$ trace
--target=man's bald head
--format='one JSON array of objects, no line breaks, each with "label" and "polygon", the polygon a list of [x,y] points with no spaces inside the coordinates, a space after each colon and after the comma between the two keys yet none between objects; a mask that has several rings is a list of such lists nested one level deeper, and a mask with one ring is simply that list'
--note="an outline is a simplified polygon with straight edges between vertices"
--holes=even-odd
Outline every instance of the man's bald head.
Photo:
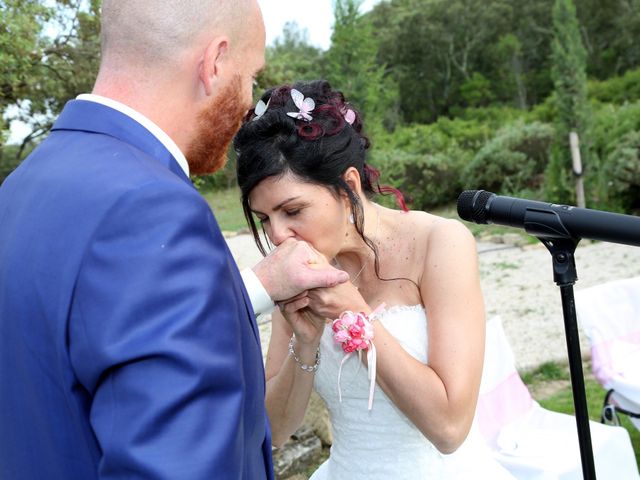
[{"label": "man's bald head", "polygon": [[100,68],[92,93],[115,100],[134,109],[153,122],[171,138],[185,155],[194,173],[208,172],[216,168],[244,114],[251,105],[253,78],[264,65],[265,34],[261,11],[256,0],[102,0],[102,56]]},{"label": "man's bald head", "polygon": [[256,6],[256,0],[102,0],[102,61],[123,67],[128,64],[132,66],[166,68],[178,61],[185,54],[202,42],[207,42],[207,36],[220,35],[228,35],[231,41],[241,43],[243,32],[250,28]]}]

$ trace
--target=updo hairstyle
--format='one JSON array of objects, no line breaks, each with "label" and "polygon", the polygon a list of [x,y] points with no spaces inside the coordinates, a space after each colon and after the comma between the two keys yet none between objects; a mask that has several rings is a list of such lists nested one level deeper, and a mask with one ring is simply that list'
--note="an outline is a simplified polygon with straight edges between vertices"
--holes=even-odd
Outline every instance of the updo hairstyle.
[{"label": "updo hairstyle", "polygon": [[[350,166],[356,168],[360,174],[362,190],[369,199],[376,193],[394,193],[405,211],[406,209],[402,195],[396,188],[378,185],[379,172],[364,161],[370,145],[369,139],[364,135],[361,114],[344,97],[340,91],[333,90],[328,82],[319,80],[306,83],[297,83],[292,86],[285,85],[267,90],[260,99],[268,106],[258,117],[254,108],[248,112],[239,131],[234,139],[234,147],[237,154],[237,179],[241,192],[243,211],[258,247],[262,253],[266,255],[266,250],[262,244],[249,203],[250,192],[263,180],[271,176],[280,177],[289,173],[303,181],[326,187],[338,196],[343,192],[348,196],[357,231],[366,243],[376,252],[375,246],[363,233],[363,210],[360,198],[341,177]],[[294,118],[286,113],[300,111],[291,94],[293,88],[315,102],[315,107],[309,113],[313,119]]]}]

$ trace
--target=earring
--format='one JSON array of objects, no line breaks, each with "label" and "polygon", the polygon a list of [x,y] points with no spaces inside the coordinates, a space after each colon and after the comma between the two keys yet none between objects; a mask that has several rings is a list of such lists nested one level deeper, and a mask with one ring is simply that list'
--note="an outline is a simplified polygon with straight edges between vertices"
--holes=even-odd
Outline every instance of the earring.
[{"label": "earring", "polygon": [[349,218],[349,223],[354,224],[355,224],[355,220],[353,214],[354,213],[350,213]]}]

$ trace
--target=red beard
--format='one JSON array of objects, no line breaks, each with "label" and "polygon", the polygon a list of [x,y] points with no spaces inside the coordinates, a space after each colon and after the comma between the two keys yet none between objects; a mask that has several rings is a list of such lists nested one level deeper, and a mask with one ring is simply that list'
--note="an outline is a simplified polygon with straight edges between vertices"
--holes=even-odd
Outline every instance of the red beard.
[{"label": "red beard", "polygon": [[241,100],[241,86],[240,77],[236,76],[211,102],[207,107],[198,114],[196,137],[185,154],[192,175],[202,175],[214,173],[226,164],[228,148],[235,134],[240,127],[242,119],[246,111]]}]

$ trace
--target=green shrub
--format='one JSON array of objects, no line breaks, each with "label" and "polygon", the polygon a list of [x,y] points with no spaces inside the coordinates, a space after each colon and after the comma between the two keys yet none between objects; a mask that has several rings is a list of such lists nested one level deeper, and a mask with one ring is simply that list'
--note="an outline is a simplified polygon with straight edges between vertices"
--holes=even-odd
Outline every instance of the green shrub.
[{"label": "green shrub", "polygon": [[588,82],[588,94],[589,98],[605,103],[623,104],[627,102],[634,102],[640,100],[640,69],[627,71],[623,76],[615,77],[602,81],[592,80]]},{"label": "green shrub", "polygon": [[423,210],[455,201],[461,190],[461,172],[476,150],[482,147],[491,134],[491,126],[478,120],[450,119],[442,116],[435,124],[415,124],[397,127],[393,133],[377,136],[374,140],[374,149],[371,154],[371,163],[381,170],[381,181],[399,189],[412,201],[411,208]]},{"label": "green shrub", "polygon": [[469,153],[457,148],[452,148],[447,151],[430,154],[412,153],[401,150],[389,150],[372,152],[371,163],[381,170],[381,183],[391,185],[399,189],[411,203],[409,208],[423,210],[455,201],[461,190],[461,172],[469,157]]},{"label": "green shrub", "polygon": [[0,145],[0,185],[4,180],[21,162],[33,149],[33,145],[29,145],[18,158],[19,146],[17,145]]},{"label": "green shrub", "polygon": [[461,111],[459,117],[462,120],[476,122],[484,127],[488,127],[493,131],[526,116],[527,112],[523,110],[508,106],[494,104],[480,108],[467,108]]},{"label": "green shrub", "polygon": [[474,107],[484,106],[493,101],[493,94],[491,90],[491,83],[488,79],[478,72],[474,72],[471,77],[466,79],[461,85],[459,90],[460,96],[465,106]]},{"label": "green shrub", "polygon": [[[603,81],[593,80],[588,80],[588,98],[592,106],[592,110],[596,109],[607,108],[617,109],[619,105],[623,105],[640,101],[640,69],[628,71],[621,77],[614,77]],[[555,94],[553,93],[542,102],[536,105],[526,115],[527,122],[538,121],[548,123],[553,123],[557,116],[557,109],[556,105]],[[473,111],[475,109],[467,109],[463,114],[467,119],[469,111]]]},{"label": "green shrub", "polygon": [[411,125],[397,127],[393,133],[376,136],[373,142],[374,150],[383,151],[401,150],[401,151],[414,154],[429,154],[445,150],[455,141],[434,126],[436,124],[413,124]]},{"label": "green shrub", "polygon": [[433,126],[439,131],[450,139],[449,148],[455,148],[459,147],[464,150],[476,150],[482,147],[489,138],[491,138],[493,130],[489,124],[474,120],[467,120],[458,118],[452,119],[446,117],[441,117]]},{"label": "green shrub", "polygon": [[418,154],[435,154],[442,153],[452,148],[479,149],[492,134],[492,127],[489,123],[474,119],[468,120],[458,118],[452,119],[445,117],[440,117],[437,122],[430,124],[414,124],[398,127],[391,133],[376,136],[374,143],[375,148],[383,151],[398,150]]},{"label": "green shrub", "polygon": [[617,142],[616,146],[605,160],[602,170],[602,175],[606,188],[606,204],[609,209],[629,212],[640,209],[640,129],[626,134]]},{"label": "green shrub", "polygon": [[224,167],[213,174],[191,177],[195,187],[202,193],[220,190],[227,190],[236,186],[235,157],[235,152],[230,148],[228,155],[228,160]]},{"label": "green shrub", "polygon": [[518,121],[503,128],[488,142],[479,151],[463,171],[463,187],[470,189],[483,189],[508,194],[515,194],[525,190],[535,190],[539,188],[543,179],[542,175],[549,158],[550,148],[553,138],[554,130],[551,125],[537,122],[526,124],[522,121]]},{"label": "green shrub", "polygon": [[609,155],[617,146],[619,140],[629,132],[640,130],[640,100],[636,102],[620,106],[611,104],[594,104],[592,110],[594,113],[589,132],[591,147],[593,152],[601,161],[609,157]]},{"label": "green shrub", "polygon": [[557,103],[555,98],[555,94],[551,93],[543,102],[536,105],[525,116],[527,123],[533,122],[554,123],[557,117]]},{"label": "green shrub", "polygon": [[633,103],[623,105],[592,103],[592,110],[593,114],[589,134],[591,153],[588,162],[584,164],[585,180],[585,192],[587,200],[587,206],[604,210],[625,211],[635,202],[629,201],[630,197],[615,190],[616,181],[610,185],[612,173],[618,168],[608,163],[615,163],[621,142],[625,143],[629,140],[623,140],[630,132],[640,131],[640,100]]}]

